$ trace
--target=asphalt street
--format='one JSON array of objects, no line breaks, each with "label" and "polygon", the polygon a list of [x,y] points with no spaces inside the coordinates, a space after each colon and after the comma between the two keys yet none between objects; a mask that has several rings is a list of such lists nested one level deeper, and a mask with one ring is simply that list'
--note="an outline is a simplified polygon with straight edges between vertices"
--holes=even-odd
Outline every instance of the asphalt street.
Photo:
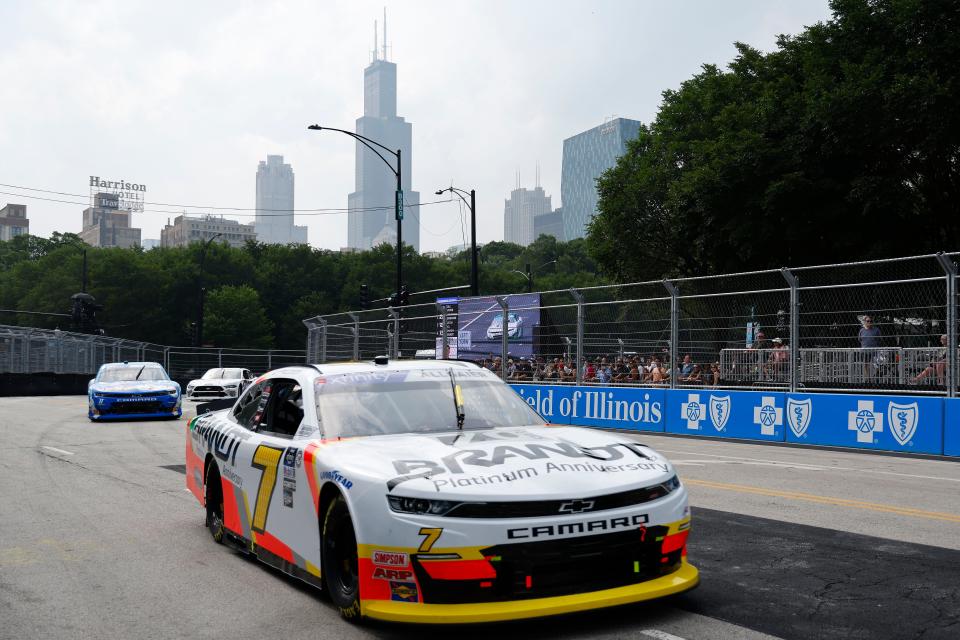
[{"label": "asphalt street", "polygon": [[202,509],[184,487],[184,420],[93,424],[86,420],[84,397],[0,398],[0,638],[381,638],[464,637],[717,639],[732,638],[958,638],[960,627],[960,462],[644,435],[635,436],[673,459],[689,490],[695,518],[688,556],[702,571],[702,585],[697,590],[669,600],[569,616],[516,623],[442,629],[378,624],[355,626],[342,622],[322,593],[213,542],[204,526]]}]

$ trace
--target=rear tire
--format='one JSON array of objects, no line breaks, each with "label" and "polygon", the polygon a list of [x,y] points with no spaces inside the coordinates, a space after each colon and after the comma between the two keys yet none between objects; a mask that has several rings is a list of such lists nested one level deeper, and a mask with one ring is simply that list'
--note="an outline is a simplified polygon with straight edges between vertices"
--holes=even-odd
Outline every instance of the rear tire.
[{"label": "rear tire", "polygon": [[322,572],[325,588],[330,598],[344,619],[353,622],[359,621],[360,614],[358,558],[357,542],[348,507],[342,496],[337,496],[330,504],[323,519],[322,540]]},{"label": "rear tire", "polygon": [[215,542],[222,545],[225,531],[224,522],[224,512],[222,490],[222,484],[217,464],[211,461],[208,467],[205,484],[206,524]]}]

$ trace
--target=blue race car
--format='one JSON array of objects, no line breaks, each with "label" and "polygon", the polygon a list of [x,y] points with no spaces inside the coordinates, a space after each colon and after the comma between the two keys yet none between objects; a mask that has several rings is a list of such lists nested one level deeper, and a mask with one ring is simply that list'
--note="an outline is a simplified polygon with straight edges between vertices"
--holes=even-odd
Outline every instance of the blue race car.
[{"label": "blue race car", "polygon": [[155,417],[178,418],[182,415],[180,385],[170,379],[167,373],[158,362],[125,362],[102,365],[97,375],[88,385],[88,418],[93,421],[109,419],[135,419]]}]

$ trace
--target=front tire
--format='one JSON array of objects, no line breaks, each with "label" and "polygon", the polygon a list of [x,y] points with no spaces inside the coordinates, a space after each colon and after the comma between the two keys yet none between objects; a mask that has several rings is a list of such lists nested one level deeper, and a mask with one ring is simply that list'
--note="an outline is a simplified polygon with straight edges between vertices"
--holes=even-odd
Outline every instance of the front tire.
[{"label": "front tire", "polygon": [[357,621],[360,616],[358,554],[356,538],[348,507],[342,496],[337,496],[330,504],[324,517],[322,535],[322,573],[325,587],[332,601],[343,618],[349,621]]},{"label": "front tire", "polygon": [[215,462],[211,461],[208,467],[205,483],[206,525],[216,543],[222,544],[225,530],[224,523],[224,511],[222,491],[222,484],[218,468]]}]

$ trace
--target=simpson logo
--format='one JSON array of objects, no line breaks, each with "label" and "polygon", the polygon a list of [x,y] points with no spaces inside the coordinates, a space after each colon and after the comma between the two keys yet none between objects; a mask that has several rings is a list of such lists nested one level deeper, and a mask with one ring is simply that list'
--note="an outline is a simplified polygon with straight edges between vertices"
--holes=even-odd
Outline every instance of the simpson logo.
[{"label": "simpson logo", "polygon": [[411,570],[387,568],[376,566],[372,576],[374,579],[389,580],[408,580],[413,577],[413,572]]},{"label": "simpson logo", "polygon": [[374,564],[399,567],[404,567],[409,566],[409,558],[408,554],[400,552],[395,552],[379,551],[374,551],[372,560]]},{"label": "simpson logo", "polygon": [[418,592],[416,583],[404,582],[390,582],[391,594],[391,600],[405,602],[418,602]]},{"label": "simpson logo", "polygon": [[506,536],[510,539],[521,539],[570,537],[578,534],[634,528],[641,528],[649,522],[648,514],[637,514],[632,516],[620,517],[554,525],[545,525],[533,527],[525,527],[509,529]]}]

